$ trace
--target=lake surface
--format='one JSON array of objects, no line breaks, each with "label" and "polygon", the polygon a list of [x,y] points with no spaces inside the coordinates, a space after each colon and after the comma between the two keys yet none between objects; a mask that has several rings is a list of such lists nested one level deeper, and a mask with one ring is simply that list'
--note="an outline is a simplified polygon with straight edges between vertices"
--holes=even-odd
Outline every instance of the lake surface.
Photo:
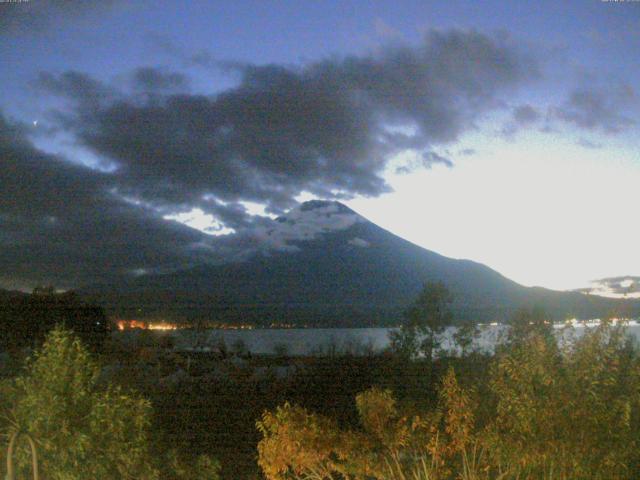
[{"label": "lake surface", "polygon": [[[371,351],[380,352],[389,346],[389,334],[392,328],[351,328],[347,329],[337,328],[310,328],[306,329],[264,329],[242,330],[209,330],[197,333],[191,330],[184,330],[153,332],[158,335],[167,335],[174,338],[176,350],[217,350],[219,344],[224,343],[230,352],[242,348],[254,354],[273,354],[279,350],[291,355],[306,355],[323,352],[349,352],[357,354],[365,354]],[[485,351],[491,351],[500,335],[505,331],[505,327],[497,325],[480,326],[480,335],[473,347]],[[448,328],[442,336],[442,345],[446,350],[455,348],[452,339],[455,328]],[[125,341],[135,342],[141,331],[131,330],[115,334]],[[628,327],[628,332],[640,341],[640,325],[634,323]],[[580,336],[585,329],[591,327],[575,326],[575,336]]]}]

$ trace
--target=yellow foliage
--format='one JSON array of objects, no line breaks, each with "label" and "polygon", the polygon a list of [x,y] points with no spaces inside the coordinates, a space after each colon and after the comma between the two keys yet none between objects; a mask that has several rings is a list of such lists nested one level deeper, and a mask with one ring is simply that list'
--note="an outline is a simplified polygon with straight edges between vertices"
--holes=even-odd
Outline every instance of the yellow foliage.
[{"label": "yellow foliage", "polygon": [[477,394],[480,383],[469,389],[460,385],[453,369],[449,369],[441,381],[437,408],[419,415],[402,409],[390,391],[373,388],[358,395],[355,400],[363,428],[351,431],[341,429],[332,421],[288,404],[264,415],[258,425],[264,436],[258,447],[260,465],[269,480],[299,479],[428,480],[488,480],[589,479],[612,480],[635,479],[640,463],[638,439],[640,431],[640,357],[636,348],[629,344],[623,328],[605,323],[560,348],[544,329],[529,329],[523,336],[500,347],[491,362],[488,390],[481,399]]}]

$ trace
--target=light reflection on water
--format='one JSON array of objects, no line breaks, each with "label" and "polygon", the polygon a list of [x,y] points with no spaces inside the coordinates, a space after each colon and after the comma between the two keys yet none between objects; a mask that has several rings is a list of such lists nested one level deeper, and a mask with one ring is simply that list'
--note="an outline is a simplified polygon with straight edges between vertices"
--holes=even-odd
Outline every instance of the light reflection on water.
[{"label": "light reflection on water", "polygon": [[[224,342],[229,352],[240,346],[254,354],[272,354],[280,349],[291,355],[305,355],[322,352],[327,353],[349,352],[357,354],[366,354],[370,352],[380,352],[389,346],[389,333],[394,328],[307,328],[305,329],[264,329],[242,330],[209,330],[197,333],[191,330],[182,330],[163,332],[153,332],[157,335],[166,335],[174,337],[176,348],[180,350],[217,350],[217,346]],[[491,351],[499,338],[506,330],[506,326],[496,325],[480,326],[480,334],[473,348],[483,351]],[[441,346],[448,350],[456,348],[452,339],[455,328],[448,328],[442,336]],[[627,328],[629,334],[640,341],[640,324],[632,322]],[[118,337],[134,340],[140,331],[117,332]],[[577,324],[573,330],[576,337],[580,336],[588,326]],[[556,325],[559,335],[567,338],[562,329],[565,325]]]}]

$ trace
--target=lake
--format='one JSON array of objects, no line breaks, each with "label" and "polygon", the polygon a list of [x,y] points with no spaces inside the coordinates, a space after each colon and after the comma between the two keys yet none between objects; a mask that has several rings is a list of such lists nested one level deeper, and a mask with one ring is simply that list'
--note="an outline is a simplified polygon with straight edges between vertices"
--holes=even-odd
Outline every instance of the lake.
[{"label": "lake", "polygon": [[[176,350],[217,350],[217,346],[223,342],[231,352],[241,347],[255,354],[272,354],[280,350],[290,355],[306,355],[323,352],[351,352],[357,354],[383,351],[389,344],[389,333],[393,328],[317,328],[297,329],[210,330],[196,333],[192,330],[179,330],[154,332],[155,334],[174,337]],[[480,335],[474,346],[480,350],[491,351],[501,333],[506,327],[498,325],[480,326]],[[135,342],[141,330],[130,330],[115,333],[116,337],[126,342],[130,341]],[[448,328],[442,336],[442,346],[446,349],[455,348],[451,338],[456,328]],[[628,328],[629,333],[640,341],[640,325],[634,322]],[[586,327],[581,325],[575,327],[575,335],[579,337]],[[562,330],[557,326],[558,332]]]}]

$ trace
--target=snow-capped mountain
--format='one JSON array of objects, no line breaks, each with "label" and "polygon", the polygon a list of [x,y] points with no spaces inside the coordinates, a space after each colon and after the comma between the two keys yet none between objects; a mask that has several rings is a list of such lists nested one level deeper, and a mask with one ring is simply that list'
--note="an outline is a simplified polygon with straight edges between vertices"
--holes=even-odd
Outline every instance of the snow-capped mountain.
[{"label": "snow-capped mountain", "polygon": [[562,292],[521,286],[486,266],[469,260],[451,259],[415,245],[373,224],[339,202],[310,201],[303,204],[252,233],[260,246],[252,256],[244,261],[194,268],[162,275],[145,275],[125,284],[108,288],[88,289],[84,292],[103,302],[110,311],[132,316],[169,316],[186,319],[195,318],[266,325],[274,323],[292,323],[321,326],[359,326],[396,324],[401,320],[403,311],[417,295],[425,281],[443,281],[454,294],[454,312],[461,321],[489,322],[505,320],[519,308],[540,306],[555,318],[595,318],[622,308],[633,308],[637,315],[640,310],[638,302],[625,302],[572,292]]}]

